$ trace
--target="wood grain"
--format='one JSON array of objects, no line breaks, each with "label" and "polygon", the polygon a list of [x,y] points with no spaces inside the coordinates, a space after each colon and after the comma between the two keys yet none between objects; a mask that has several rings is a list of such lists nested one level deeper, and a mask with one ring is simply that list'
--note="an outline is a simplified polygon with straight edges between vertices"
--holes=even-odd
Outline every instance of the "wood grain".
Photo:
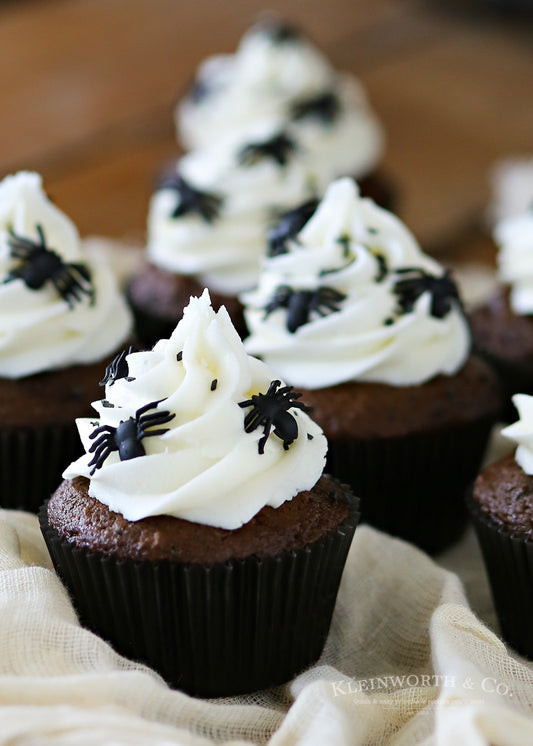
[{"label": "wood grain", "polygon": [[[264,4],[255,0],[177,2],[173,0],[52,0],[5,4],[0,11],[0,83],[4,103],[0,126],[0,174],[26,167],[42,171],[46,185],[56,202],[74,218],[83,233],[100,233],[143,240],[147,206],[155,172],[178,152],[172,121],[172,107],[202,58],[211,53],[233,51],[242,32],[259,16]],[[447,8],[445,3],[404,0],[376,0],[372,3],[355,3],[351,0],[294,0],[289,7],[289,20],[302,26],[339,67],[359,75],[389,134],[385,165],[400,186],[402,216],[425,245],[455,254],[469,233],[488,199],[488,170],[496,158],[533,152],[532,29],[519,22]],[[268,7],[283,12],[288,4],[275,0]]]}]

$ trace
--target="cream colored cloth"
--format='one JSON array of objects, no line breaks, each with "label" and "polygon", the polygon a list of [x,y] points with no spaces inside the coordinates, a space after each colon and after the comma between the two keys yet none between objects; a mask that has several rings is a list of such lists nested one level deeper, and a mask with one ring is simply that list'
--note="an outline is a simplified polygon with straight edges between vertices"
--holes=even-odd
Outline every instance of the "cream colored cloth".
[{"label": "cream colored cloth", "polygon": [[[533,742],[533,668],[505,650],[505,646],[470,610],[460,580],[413,547],[362,525],[357,529],[347,563],[326,648],[318,664],[286,686],[240,698],[206,702],[169,689],[150,669],[121,658],[101,639],[80,627],[67,594],[52,569],[34,515],[0,510],[0,744],[12,746],[162,745],[218,743],[323,746],[374,744],[450,746],[531,746]],[[468,584],[477,590],[479,607],[490,609],[485,580],[472,534],[442,559],[446,564],[469,567]]]}]

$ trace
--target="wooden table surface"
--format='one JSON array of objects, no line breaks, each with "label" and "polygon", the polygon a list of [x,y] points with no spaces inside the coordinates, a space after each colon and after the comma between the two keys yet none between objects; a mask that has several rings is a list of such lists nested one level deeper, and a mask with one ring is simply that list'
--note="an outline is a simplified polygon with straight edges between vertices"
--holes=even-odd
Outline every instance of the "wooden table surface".
[{"label": "wooden table surface", "polygon": [[[0,176],[24,168],[42,171],[47,189],[57,204],[72,217],[83,234],[96,233],[143,241],[148,200],[156,170],[178,153],[172,118],[173,105],[190,80],[197,64],[209,53],[233,51],[241,34],[266,6],[257,0],[21,0],[0,5],[0,76],[3,104],[0,119]],[[423,243],[449,257],[490,257],[494,254],[490,241],[476,230],[488,197],[488,173],[496,159],[533,154],[533,16],[496,13],[485,3],[418,0],[292,0],[269,0],[267,8],[280,11],[306,31],[338,67],[358,74],[387,130],[388,144],[384,166],[401,188],[401,216]]]}]

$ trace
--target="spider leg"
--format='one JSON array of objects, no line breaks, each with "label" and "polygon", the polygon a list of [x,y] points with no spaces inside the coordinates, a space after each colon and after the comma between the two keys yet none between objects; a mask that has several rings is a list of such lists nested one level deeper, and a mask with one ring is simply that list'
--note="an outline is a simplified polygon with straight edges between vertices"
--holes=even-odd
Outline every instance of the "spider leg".
[{"label": "spider leg", "polygon": [[246,415],[244,422],[244,429],[246,433],[251,432],[263,424],[263,417],[259,411],[254,408]]},{"label": "spider leg", "polygon": [[168,432],[169,432],[170,428],[160,428],[162,429],[146,431],[144,429],[139,432],[138,435],[139,439],[142,439],[148,437],[162,435]]},{"label": "spider leg", "polygon": [[155,425],[163,424],[170,421],[175,417],[175,413],[162,411],[149,415],[145,415],[140,418],[139,422],[145,427],[149,427]]},{"label": "spider leg", "polygon": [[263,435],[258,443],[258,450],[259,454],[264,454],[264,448],[270,432],[272,423],[269,421],[264,424],[264,428]]},{"label": "spider leg", "polygon": [[242,408],[245,408],[249,406],[252,406],[254,403],[253,399],[251,399],[241,402],[238,403],[238,406]]},{"label": "spider leg", "polygon": [[102,433],[107,433],[111,435],[115,433],[115,428],[112,427],[108,425],[104,425],[97,427],[89,436],[90,440],[94,438]]}]

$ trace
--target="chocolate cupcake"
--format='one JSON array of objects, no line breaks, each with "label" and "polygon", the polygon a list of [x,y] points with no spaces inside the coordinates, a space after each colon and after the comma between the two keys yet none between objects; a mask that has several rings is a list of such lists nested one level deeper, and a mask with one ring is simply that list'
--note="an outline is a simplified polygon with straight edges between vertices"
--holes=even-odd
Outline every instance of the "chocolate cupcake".
[{"label": "chocolate cupcake", "polygon": [[78,233],[72,222],[49,201],[42,189],[40,175],[33,173],[21,172],[0,182],[0,404],[0,454],[1,458],[0,503],[2,507],[35,510],[56,486],[66,465],[80,452],[74,418],[88,414],[87,402],[100,396],[99,382],[107,364],[131,333],[132,318],[110,268],[101,261],[83,256]]},{"label": "chocolate cupcake", "polygon": [[321,429],[310,419],[298,393],[274,379],[264,363],[247,356],[224,308],[215,314],[206,295],[192,300],[170,339],[159,341],[150,352],[130,353],[121,369],[106,383],[106,400],[94,403],[98,418],[77,421],[86,453],[65,471],[65,480],[41,512],[42,530],[57,570],[70,591],[83,623],[112,643],[119,652],[152,665],[171,685],[200,696],[226,696],[279,684],[312,663],[320,654],[327,634],[345,559],[358,518],[357,501],[347,487],[322,473],[327,445]]},{"label": "chocolate cupcake", "polygon": [[520,420],[504,430],[503,434],[518,442],[517,452],[487,467],[476,480],[472,496],[469,501],[469,508],[482,552],[503,637],[520,653],[529,658],[533,658],[533,628],[531,621],[533,614],[533,452],[531,448],[531,436],[533,432],[533,396],[517,395],[513,399],[519,414]]},{"label": "chocolate cupcake", "polygon": [[319,193],[323,192],[332,180],[341,176],[350,176],[360,182],[363,194],[370,196],[388,208],[392,207],[393,196],[389,181],[377,169],[384,147],[383,128],[371,108],[361,84],[353,75],[336,71],[322,53],[297,29],[271,16],[246,31],[235,54],[210,57],[199,68],[194,85],[177,107],[175,116],[178,137],[187,149],[201,148],[234,138],[242,142],[248,132],[260,122],[274,122],[276,127],[287,131],[301,146],[311,171],[316,174]]},{"label": "chocolate cupcake", "polygon": [[266,260],[257,289],[243,296],[246,320],[252,334],[244,341],[248,352],[260,356],[281,378],[300,389],[329,441],[328,471],[352,486],[362,501],[362,518],[382,529],[406,539],[435,554],[457,539],[465,525],[464,493],[475,477],[500,402],[497,382],[488,364],[469,355],[470,337],[455,284],[448,272],[421,251],[412,235],[399,220],[367,199],[361,199],[351,179],[334,181],[316,210],[295,230],[279,231],[274,253]]},{"label": "chocolate cupcake", "polygon": [[250,131],[240,143],[199,150],[186,155],[162,179],[151,201],[148,218],[147,265],[129,283],[128,297],[135,316],[138,335],[147,346],[170,335],[192,295],[199,295],[208,287],[215,308],[225,305],[239,334],[244,337],[245,331],[242,309],[237,294],[255,285],[266,244],[265,235],[273,217],[316,194],[316,180],[302,156],[300,145],[282,132],[262,127]]},{"label": "chocolate cupcake", "polygon": [[497,225],[494,235],[500,247],[498,258],[500,278],[503,284],[501,289],[493,298],[471,312],[470,321],[474,345],[478,352],[490,362],[499,375],[504,399],[503,419],[510,421],[516,417],[516,411],[512,405],[511,398],[516,393],[533,393],[533,266],[530,258],[533,241],[533,208],[521,214],[504,219]]}]

